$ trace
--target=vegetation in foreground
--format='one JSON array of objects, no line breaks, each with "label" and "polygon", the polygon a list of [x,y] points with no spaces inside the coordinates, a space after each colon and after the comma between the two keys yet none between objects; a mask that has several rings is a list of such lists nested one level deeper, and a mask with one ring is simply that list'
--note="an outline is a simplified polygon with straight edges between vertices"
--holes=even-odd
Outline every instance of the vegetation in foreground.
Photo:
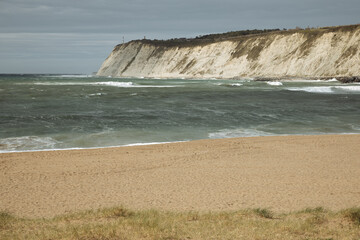
[{"label": "vegetation in foreground", "polygon": [[133,239],[324,239],[360,239],[360,208],[353,208],[338,212],[327,211],[322,208],[306,209],[302,211],[285,214],[276,214],[266,209],[257,209],[228,212],[212,212],[208,213],[188,212],[166,212],[154,210],[132,211],[122,207],[116,207],[99,210],[63,215],[50,219],[35,219],[19,218],[4,212],[0,212],[0,239]]}]

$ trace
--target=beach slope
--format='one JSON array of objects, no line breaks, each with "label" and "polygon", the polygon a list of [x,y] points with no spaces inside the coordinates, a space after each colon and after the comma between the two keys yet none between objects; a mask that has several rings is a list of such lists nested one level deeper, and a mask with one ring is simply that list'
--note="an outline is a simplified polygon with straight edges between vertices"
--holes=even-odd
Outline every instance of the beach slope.
[{"label": "beach slope", "polygon": [[96,149],[11,153],[0,154],[0,210],[9,212],[19,216],[34,217],[49,217],[69,212],[122,205],[134,209],[154,209],[181,211],[185,210],[208,211],[230,210],[262,207],[278,212],[285,212],[320,206],[332,210],[338,210],[360,205],[360,135],[323,135],[321,136],[283,136],[204,140],[156,145]]}]

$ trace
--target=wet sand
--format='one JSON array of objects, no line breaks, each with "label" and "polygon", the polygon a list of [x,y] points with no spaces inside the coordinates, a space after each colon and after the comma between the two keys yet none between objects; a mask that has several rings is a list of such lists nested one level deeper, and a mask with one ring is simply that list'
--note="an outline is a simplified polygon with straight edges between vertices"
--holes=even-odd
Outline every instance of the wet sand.
[{"label": "wet sand", "polygon": [[324,135],[322,136],[294,136],[260,137],[193,141],[189,142],[142,146],[97,149],[12,153],[0,153],[0,210],[7,211],[19,216],[34,217],[48,217],[75,211],[122,205],[134,209],[156,209],[180,211],[184,210],[207,211],[232,210],[248,208],[268,208],[277,212],[285,212],[320,206],[333,210],[337,210],[360,205],[360,135]]}]

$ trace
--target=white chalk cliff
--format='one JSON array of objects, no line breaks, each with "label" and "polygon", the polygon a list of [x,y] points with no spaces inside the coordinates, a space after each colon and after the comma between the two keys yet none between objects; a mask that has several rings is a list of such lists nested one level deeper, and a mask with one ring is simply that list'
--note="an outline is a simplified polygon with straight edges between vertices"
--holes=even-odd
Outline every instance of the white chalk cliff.
[{"label": "white chalk cliff", "polygon": [[360,25],[345,26],[316,29],[281,31],[223,39],[219,38],[207,42],[194,39],[189,39],[177,42],[165,41],[136,40],[123,44],[117,45],[102,65],[97,74],[101,76],[134,77],[175,78],[230,78],[253,77],[325,77],[348,76],[360,76]]}]

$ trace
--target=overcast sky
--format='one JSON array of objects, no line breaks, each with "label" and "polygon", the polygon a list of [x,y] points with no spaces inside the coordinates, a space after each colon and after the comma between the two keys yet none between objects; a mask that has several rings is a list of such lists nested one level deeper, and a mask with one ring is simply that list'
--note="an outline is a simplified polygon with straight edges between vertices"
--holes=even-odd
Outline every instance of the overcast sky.
[{"label": "overcast sky", "polygon": [[121,43],[124,36],[125,42],[135,39],[143,38],[156,39],[164,39],[182,37],[193,37],[205,34],[249,29],[311,27],[356,24],[360,23],[360,0],[188,0],[0,0],[0,73],[91,73],[97,71],[116,44]]}]

